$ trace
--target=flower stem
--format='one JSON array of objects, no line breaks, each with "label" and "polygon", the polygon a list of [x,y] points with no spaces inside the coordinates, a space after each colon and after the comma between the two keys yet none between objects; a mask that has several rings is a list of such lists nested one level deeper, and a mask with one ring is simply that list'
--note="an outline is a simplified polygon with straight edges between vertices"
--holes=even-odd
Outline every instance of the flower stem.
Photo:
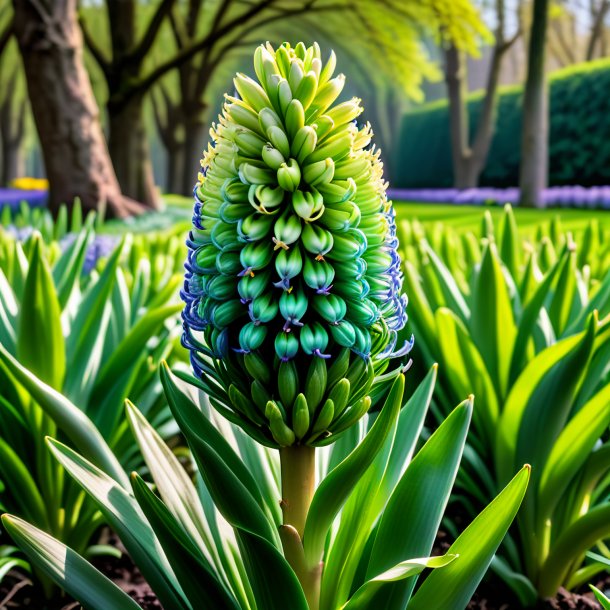
[{"label": "flower stem", "polygon": [[303,588],[310,610],[318,610],[322,568],[321,564],[313,569],[306,569],[302,547],[302,542],[306,519],[315,489],[315,449],[304,445],[294,445],[280,449],[282,495],[281,506],[283,514],[283,524],[294,533],[293,541],[288,542],[289,536],[284,530],[283,541],[286,559],[293,568]]}]

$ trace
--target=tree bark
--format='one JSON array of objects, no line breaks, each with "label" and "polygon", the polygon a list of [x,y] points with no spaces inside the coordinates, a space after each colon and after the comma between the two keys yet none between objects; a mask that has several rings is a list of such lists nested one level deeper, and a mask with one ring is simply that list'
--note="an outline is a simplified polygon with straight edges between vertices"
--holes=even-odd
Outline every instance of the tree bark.
[{"label": "tree bark", "polygon": [[116,106],[108,103],[108,116],[109,134],[108,145],[111,159],[122,191],[128,196],[141,202],[147,207],[157,209],[160,205],[159,195],[156,188],[153,175],[148,138],[144,122],[143,109],[143,101],[141,97],[130,98],[127,103]]},{"label": "tree bark", "polygon": [[522,109],[522,135],[520,169],[520,205],[527,207],[544,207],[542,196],[548,180],[548,90],[545,72],[545,49],[548,21],[549,0],[533,0],[533,18],[528,51],[528,67]]},{"label": "tree bark", "polygon": [[604,21],[607,14],[610,9],[610,0],[602,0],[597,11],[593,11],[593,25],[590,36],[585,57],[586,61],[591,61],[595,55],[595,50],[599,40],[603,37],[604,31]]},{"label": "tree bark", "polygon": [[18,74],[18,70],[16,66],[6,82],[7,95],[0,102],[0,121],[1,147],[0,184],[7,185],[16,178],[24,176],[25,172],[25,163],[22,146],[25,129],[26,99],[14,100],[14,93],[16,89]]},{"label": "tree bark", "polygon": [[141,210],[141,206],[123,196],[110,161],[99,119],[99,113],[84,65],[82,39],[77,19],[76,6],[78,0],[55,0],[51,1],[13,0],[14,14],[14,29],[23,61],[30,101],[43,153],[47,176],[50,182],[49,205],[52,212],[57,213],[60,204],[65,203],[70,206],[76,197],[80,197],[84,210],[104,209],[107,216],[123,217]]},{"label": "tree bark", "polygon": [[520,29],[509,41],[504,38],[504,0],[497,0],[496,9],[498,20],[498,28],[496,34],[496,43],[493,49],[482,107],[471,146],[469,132],[469,120],[467,104],[466,71],[464,55],[453,44],[445,50],[445,76],[447,84],[450,120],[452,154],[454,174],[454,187],[460,189],[474,188],[479,184],[480,175],[485,167],[495,128],[497,104],[497,96],[502,60],[505,54],[520,35]]},{"label": "tree bark", "polygon": [[198,114],[188,116],[185,126],[185,140],[183,150],[183,172],[180,192],[184,195],[192,195],[197,176],[200,166],[200,162],[204,150],[207,146],[208,136],[208,126],[205,115],[205,110],[199,110]]}]

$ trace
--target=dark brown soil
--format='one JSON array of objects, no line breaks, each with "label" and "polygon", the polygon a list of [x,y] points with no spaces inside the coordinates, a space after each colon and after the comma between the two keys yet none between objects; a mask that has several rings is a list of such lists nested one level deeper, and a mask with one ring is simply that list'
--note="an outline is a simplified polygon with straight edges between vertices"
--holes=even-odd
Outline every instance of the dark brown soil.
[{"label": "dark brown soil", "polygon": [[[145,610],[162,610],[162,606],[146,581],[126,553],[117,537],[113,534],[103,533],[101,543],[115,545],[122,550],[123,554],[120,558],[108,557],[97,557],[92,562],[98,569],[112,580],[129,595]],[[68,596],[64,595],[57,599],[49,601],[43,598],[40,591],[33,586],[31,581],[25,575],[13,570],[0,584],[0,610],[81,610],[81,605]]]}]

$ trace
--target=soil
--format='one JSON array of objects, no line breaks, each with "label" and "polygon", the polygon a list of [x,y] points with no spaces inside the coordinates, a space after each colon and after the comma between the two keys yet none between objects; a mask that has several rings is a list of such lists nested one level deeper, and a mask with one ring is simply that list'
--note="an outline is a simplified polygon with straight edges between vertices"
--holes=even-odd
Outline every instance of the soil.
[{"label": "soil", "polygon": [[[120,558],[110,557],[97,557],[91,561],[99,570],[114,582],[139,604],[143,610],[162,610],[162,606],[154,593],[138,569],[133,563],[118,538],[113,534],[104,531],[100,542],[118,547],[123,553]],[[34,588],[28,577],[14,570],[0,583],[0,610],[66,610],[81,610],[81,605],[65,594],[58,599],[45,602],[38,589]]]}]

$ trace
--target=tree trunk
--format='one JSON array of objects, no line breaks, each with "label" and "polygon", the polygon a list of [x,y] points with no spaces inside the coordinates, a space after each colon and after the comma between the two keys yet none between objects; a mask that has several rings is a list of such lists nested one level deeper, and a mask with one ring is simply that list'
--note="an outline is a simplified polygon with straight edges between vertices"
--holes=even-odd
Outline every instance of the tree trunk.
[{"label": "tree trunk", "polygon": [[466,102],[466,85],[464,59],[463,53],[452,44],[445,50],[445,77],[448,95],[452,161],[454,176],[454,187],[460,189],[471,187],[472,176],[468,170],[470,151],[468,143],[469,133],[469,120]]},{"label": "tree trunk", "polygon": [[[183,189],[183,181],[185,173],[184,166],[184,147],[181,143],[174,147],[166,147],[167,157],[167,192],[174,194],[184,194]],[[190,193],[185,193],[188,195],[192,194],[192,188]],[[193,180],[196,181],[196,175]]]},{"label": "tree trunk", "polygon": [[1,164],[0,171],[0,184],[9,184],[13,179],[25,176],[25,163],[23,151],[23,142],[25,130],[25,121],[27,101],[24,97],[20,99],[14,99],[14,93],[17,87],[18,68],[15,68],[6,83],[8,93],[0,103]]},{"label": "tree trunk", "polygon": [[533,18],[528,51],[528,67],[522,109],[522,135],[520,169],[520,205],[527,207],[544,207],[542,196],[548,180],[548,91],[545,72],[545,47],[548,19],[549,0],[533,0]]},{"label": "tree trunk", "polygon": [[150,155],[149,145],[143,115],[143,100],[139,95],[120,105],[108,104],[109,136],[108,145],[111,157],[121,189],[128,196],[141,202],[147,207],[156,209],[160,207],[159,195],[155,186]]},{"label": "tree trunk", "polygon": [[185,131],[182,186],[181,191],[182,194],[188,196],[192,194],[194,186],[197,180],[197,174],[200,170],[200,162],[204,150],[207,146],[208,138],[208,125],[205,119],[205,108],[197,113],[189,114],[185,124]]},{"label": "tree trunk", "polygon": [[8,185],[12,180],[25,176],[25,162],[21,140],[17,142],[8,140],[4,137],[2,140],[2,155],[1,153],[2,166],[0,170],[0,184]]},{"label": "tree trunk", "polygon": [[61,203],[71,205],[76,197],[80,197],[84,210],[105,209],[107,216],[123,217],[142,209],[139,205],[123,196],[110,161],[99,119],[99,113],[83,60],[82,36],[77,19],[77,0],[54,0],[50,2],[26,0],[13,0],[15,18],[14,29],[23,60],[30,102],[38,132],[50,185],[49,208],[56,214]]}]

